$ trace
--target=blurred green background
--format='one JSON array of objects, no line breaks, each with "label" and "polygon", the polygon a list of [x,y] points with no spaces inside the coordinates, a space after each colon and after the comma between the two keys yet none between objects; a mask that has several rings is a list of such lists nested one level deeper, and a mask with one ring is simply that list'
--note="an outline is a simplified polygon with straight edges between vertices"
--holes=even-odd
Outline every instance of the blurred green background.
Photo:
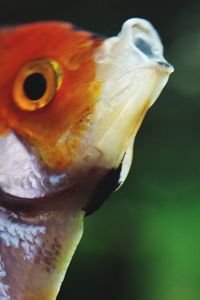
[{"label": "blurred green background", "polygon": [[0,23],[6,25],[48,19],[55,19],[73,22],[83,28],[110,36],[116,34],[120,29],[122,23],[129,17],[145,17],[153,23],[161,35],[165,48],[165,56],[174,66],[176,71],[158,101],[149,112],[136,139],[133,168],[124,186],[107,201],[100,210],[85,220],[85,233],[71,264],[58,299],[63,300],[111,300],[200,300],[200,191],[199,187],[200,169],[200,161],[199,157],[200,143],[199,135],[200,125],[200,8],[199,1],[152,1],[106,0],[65,1],[57,0],[53,1],[41,0],[0,0]]}]

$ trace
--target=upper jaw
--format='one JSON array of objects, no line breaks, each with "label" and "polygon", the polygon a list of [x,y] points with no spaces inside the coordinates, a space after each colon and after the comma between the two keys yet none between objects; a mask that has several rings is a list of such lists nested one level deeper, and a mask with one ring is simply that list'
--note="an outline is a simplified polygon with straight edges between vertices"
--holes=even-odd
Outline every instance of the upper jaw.
[{"label": "upper jaw", "polygon": [[143,66],[151,65],[169,74],[171,74],[174,70],[173,66],[168,63],[163,56],[163,46],[159,36],[157,32],[151,24],[147,20],[137,18],[133,18],[128,20],[123,24],[121,32],[115,37],[107,38],[98,50],[96,54],[97,70],[97,80],[99,77],[105,80],[105,77],[109,77],[109,73],[110,67],[116,66],[118,71],[117,73],[124,72],[130,68],[133,69]]},{"label": "upper jaw", "polygon": [[161,70],[166,73],[171,74],[174,70],[173,66],[168,63],[163,56],[163,46],[159,36],[157,32],[151,24],[151,23],[146,20],[137,18],[133,18],[126,21],[123,25],[122,30],[118,36],[126,43],[133,48],[134,52],[137,53],[140,58],[141,65],[143,61],[147,63],[151,63],[156,66]]}]

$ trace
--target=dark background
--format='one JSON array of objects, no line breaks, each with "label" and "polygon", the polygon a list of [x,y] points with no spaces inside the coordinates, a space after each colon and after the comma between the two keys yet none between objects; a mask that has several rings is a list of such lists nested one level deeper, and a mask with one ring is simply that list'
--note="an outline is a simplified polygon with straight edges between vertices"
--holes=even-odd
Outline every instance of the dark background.
[{"label": "dark background", "polygon": [[113,195],[99,211],[85,220],[85,233],[71,264],[58,299],[76,300],[80,299],[87,300],[122,300],[200,300],[200,205],[199,196],[200,158],[200,144],[199,137],[200,123],[199,119],[200,111],[200,6],[197,1],[151,1],[107,0],[65,1],[57,0],[53,1],[41,0],[0,0],[0,21],[1,25],[10,24],[15,24],[49,19],[69,21],[91,31],[102,33],[109,36],[118,33],[123,22],[129,17],[142,17],[151,21],[160,33],[165,47],[165,55],[169,62],[174,65],[176,72],[172,76],[169,83],[157,102],[147,115],[136,140],[134,158],[134,165],[127,181],[119,192]]}]

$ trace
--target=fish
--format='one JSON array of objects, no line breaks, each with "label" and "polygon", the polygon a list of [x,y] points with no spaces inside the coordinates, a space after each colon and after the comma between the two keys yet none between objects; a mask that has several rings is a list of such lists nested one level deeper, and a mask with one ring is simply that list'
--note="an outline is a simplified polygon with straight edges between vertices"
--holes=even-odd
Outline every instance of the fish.
[{"label": "fish", "polygon": [[133,146],[137,132],[148,110],[156,100],[165,86],[174,68],[163,58],[163,47],[158,33],[147,20],[136,18],[131,18],[124,22],[118,36],[106,37],[80,29],[69,23],[54,21],[38,22],[0,28],[0,35],[0,300],[55,300],[69,264],[83,233],[83,223],[86,216],[96,211],[114,190],[118,189],[124,182],[130,170],[133,154]]}]

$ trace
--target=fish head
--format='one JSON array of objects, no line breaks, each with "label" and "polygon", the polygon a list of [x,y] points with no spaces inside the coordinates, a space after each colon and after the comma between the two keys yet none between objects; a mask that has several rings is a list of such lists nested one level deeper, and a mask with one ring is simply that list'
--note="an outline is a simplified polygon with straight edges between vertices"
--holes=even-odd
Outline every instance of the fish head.
[{"label": "fish head", "polygon": [[155,101],[166,84],[173,67],[168,64],[163,56],[163,46],[157,33],[151,24],[146,20],[133,18],[123,24],[122,29],[117,36],[109,38],[103,38],[84,31],[74,29],[72,25],[56,22],[36,23],[2,30],[0,37],[0,89],[1,93],[0,120],[0,189],[7,194],[22,199],[42,199],[72,188],[84,181],[83,187],[90,185],[92,191],[100,179],[111,170],[117,170],[120,165],[119,180],[120,185],[125,179],[131,166],[133,144],[136,134],[147,111]]}]

